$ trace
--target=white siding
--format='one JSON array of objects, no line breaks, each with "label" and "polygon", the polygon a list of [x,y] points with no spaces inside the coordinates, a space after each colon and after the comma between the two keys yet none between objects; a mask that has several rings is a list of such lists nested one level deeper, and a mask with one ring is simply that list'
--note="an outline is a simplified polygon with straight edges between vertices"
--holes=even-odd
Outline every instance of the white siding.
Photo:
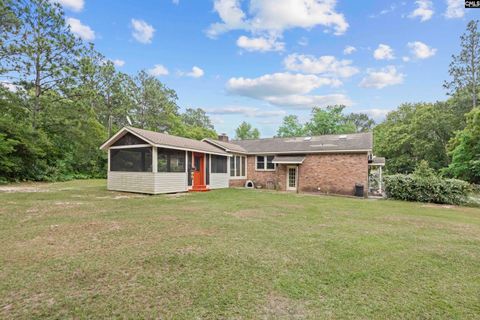
[{"label": "white siding", "polygon": [[228,188],[229,186],[229,174],[227,173],[211,173],[210,176],[210,189],[224,188]]},{"label": "white siding", "polygon": [[108,173],[107,188],[108,190],[123,191],[141,193],[145,193],[154,194],[154,173],[150,172],[130,172],[112,171]]},{"label": "white siding", "polygon": [[155,193],[165,193],[182,192],[187,191],[187,173],[183,172],[161,172],[159,173],[155,173]]},{"label": "white siding", "polygon": [[165,193],[182,192],[187,191],[187,176],[185,172],[175,173],[164,173],[142,172],[128,172],[112,171],[108,173],[107,188],[109,190],[121,191],[152,194]]}]

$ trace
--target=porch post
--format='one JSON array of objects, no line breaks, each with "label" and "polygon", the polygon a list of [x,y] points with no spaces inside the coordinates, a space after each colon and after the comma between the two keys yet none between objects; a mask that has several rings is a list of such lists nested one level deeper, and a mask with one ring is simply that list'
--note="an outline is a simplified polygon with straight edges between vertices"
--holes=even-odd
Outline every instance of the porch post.
[{"label": "porch post", "polygon": [[158,163],[158,158],[157,147],[153,146],[152,155],[152,172],[156,173],[157,171],[158,173],[158,169],[157,165]]},{"label": "porch post", "polygon": [[379,166],[379,189],[380,193],[383,193],[382,186],[382,166]]},{"label": "porch post", "polygon": [[108,169],[107,173],[110,172],[110,161],[111,153],[111,149],[109,148],[107,153],[107,157],[108,165],[107,163]]}]

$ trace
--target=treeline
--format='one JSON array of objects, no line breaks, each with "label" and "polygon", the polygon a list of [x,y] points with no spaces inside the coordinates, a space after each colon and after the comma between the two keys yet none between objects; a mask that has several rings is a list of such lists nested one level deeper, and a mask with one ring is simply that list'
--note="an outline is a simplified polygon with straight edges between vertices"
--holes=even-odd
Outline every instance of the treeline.
[{"label": "treeline", "polygon": [[113,64],[90,44],[86,44],[72,34],[65,21],[63,10],[59,5],[48,0],[36,0],[22,1],[0,0],[0,76],[3,80],[0,86],[0,181],[25,180],[57,180],[86,177],[103,177],[106,173],[106,157],[98,148],[108,137],[131,120],[133,126],[197,139],[216,136],[212,123],[202,109],[187,108],[184,113],[180,113],[175,91],[168,88],[157,79],[142,70],[133,76],[118,71]]}]

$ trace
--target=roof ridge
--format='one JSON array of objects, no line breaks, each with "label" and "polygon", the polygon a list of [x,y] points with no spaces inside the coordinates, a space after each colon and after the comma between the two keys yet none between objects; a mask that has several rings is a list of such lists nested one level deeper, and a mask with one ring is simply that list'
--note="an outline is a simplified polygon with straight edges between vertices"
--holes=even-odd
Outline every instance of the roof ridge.
[{"label": "roof ridge", "polygon": [[346,135],[354,135],[369,134],[373,134],[373,131],[370,131],[366,132],[346,133],[325,134],[323,135],[306,135],[302,136],[282,137],[270,137],[266,138],[250,139],[235,139],[230,141],[254,141],[267,140],[272,139],[270,140],[279,139],[288,139],[299,138],[303,138],[312,137],[310,138],[317,137],[335,136]]}]

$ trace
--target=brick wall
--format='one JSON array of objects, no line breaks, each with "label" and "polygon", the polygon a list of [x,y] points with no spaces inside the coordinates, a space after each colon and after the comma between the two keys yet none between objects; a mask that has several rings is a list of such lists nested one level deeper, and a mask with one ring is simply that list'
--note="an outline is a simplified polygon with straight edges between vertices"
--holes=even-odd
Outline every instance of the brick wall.
[{"label": "brick wall", "polygon": [[354,195],[355,184],[360,183],[364,185],[364,191],[367,192],[368,174],[368,157],[366,153],[356,154],[311,154],[306,156],[304,161],[299,168],[299,177],[298,186],[300,191],[329,193],[349,195]]},{"label": "brick wall", "polygon": [[[348,195],[354,195],[355,184],[360,183],[364,185],[365,192],[367,191],[368,175],[368,160],[367,153],[351,154],[314,154],[306,155],[304,162],[299,166],[298,175],[298,185],[299,191],[308,192],[317,192]],[[283,191],[286,190],[286,183],[287,165],[282,164],[277,166],[275,171],[257,171],[255,165],[255,156],[247,156],[247,179],[254,181],[256,186],[260,185],[263,188],[276,188]],[[230,187],[240,187],[245,185],[246,179],[230,179]]]}]

